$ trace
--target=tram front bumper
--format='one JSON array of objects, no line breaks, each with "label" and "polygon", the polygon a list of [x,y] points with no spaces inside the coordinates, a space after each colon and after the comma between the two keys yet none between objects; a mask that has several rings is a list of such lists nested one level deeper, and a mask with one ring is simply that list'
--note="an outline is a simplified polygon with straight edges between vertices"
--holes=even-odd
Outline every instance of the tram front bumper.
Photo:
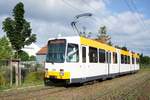
[{"label": "tram front bumper", "polygon": [[45,78],[58,79],[67,80],[65,79],[70,79],[70,72],[66,72],[56,71],[49,71],[45,72]]}]

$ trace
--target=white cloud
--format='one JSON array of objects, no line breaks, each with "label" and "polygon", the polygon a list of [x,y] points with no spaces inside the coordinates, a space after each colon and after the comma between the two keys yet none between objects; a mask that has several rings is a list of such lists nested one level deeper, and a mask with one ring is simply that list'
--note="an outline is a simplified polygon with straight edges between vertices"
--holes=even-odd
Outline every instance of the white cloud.
[{"label": "white cloud", "polygon": [[106,10],[105,9],[105,3],[100,0],[89,0],[91,1],[83,0],[85,1],[81,0],[44,0],[46,1],[38,0],[23,0],[24,4],[25,4],[26,14],[27,17],[37,19],[49,21],[54,22],[63,23],[70,22],[73,18],[76,15],[81,13],[90,12],[96,12],[97,10],[102,11]]},{"label": "white cloud", "polygon": [[31,56],[36,56],[36,54],[40,49],[36,44],[32,43],[31,45],[27,46],[25,46],[22,50],[28,53],[30,57]]},{"label": "white cloud", "polygon": [[[145,19],[144,18],[144,15],[137,13],[133,13],[129,11],[127,11],[125,12],[119,13],[114,15],[112,14],[109,16],[100,20],[99,20],[98,24],[99,23],[106,25],[109,31],[108,30],[108,34],[110,31],[111,38],[112,36],[112,41],[116,44],[123,46],[127,46],[129,49],[134,50],[138,52],[142,52],[142,49],[148,56],[146,49],[150,51],[150,48],[149,49],[145,47],[150,47],[150,35],[149,36],[150,30],[150,20],[147,20]],[[141,24],[141,22],[136,18],[140,16],[144,21],[145,25],[145,29]],[[144,51],[144,47],[146,50]],[[106,20],[108,21],[105,21]]]},{"label": "white cloud", "polygon": [[[37,43],[40,47],[46,44],[47,39],[50,37],[56,36],[60,33],[64,33],[62,34],[66,36],[69,35],[77,35],[73,31],[70,25],[70,23],[75,15],[86,12],[92,12],[94,16],[92,18],[82,19],[80,21],[79,25],[81,26],[80,28],[84,25],[86,26],[88,30],[86,31],[91,31],[96,34],[99,27],[103,25],[106,25],[108,29],[108,32],[111,36],[114,43],[122,46],[125,45],[131,49],[134,50],[139,51],[141,52],[140,48],[144,48],[149,46],[150,48],[150,34],[149,36],[150,30],[150,20],[144,18],[144,15],[139,13],[135,13],[128,11],[121,12],[119,13],[113,12],[107,8],[107,4],[110,4],[109,0],[21,0],[24,4],[26,13],[25,14],[26,18],[31,22],[32,30],[34,31],[32,32],[37,34]],[[5,16],[10,16],[13,8],[14,6],[18,1],[19,0],[1,0],[0,3],[1,8],[0,11],[0,22],[2,22],[3,21]],[[146,26],[145,30],[144,31],[141,25],[135,16],[139,16],[143,19]],[[0,30],[0,37],[4,34],[2,30]],[[146,48],[145,54],[146,53],[150,53],[150,51],[146,52],[146,51],[150,49]],[[2,26],[2,24],[0,24],[0,29]]]},{"label": "white cloud", "polygon": [[36,20],[30,19],[32,30],[33,30],[32,33],[36,33],[37,35],[37,42],[40,46],[40,47],[45,45],[47,44],[47,40],[51,37],[57,37],[59,33],[60,34],[63,36],[76,35],[77,35],[77,34],[73,32],[72,28],[68,25],[65,26],[61,24],[52,22],[51,23],[49,22],[44,21],[40,20]]}]

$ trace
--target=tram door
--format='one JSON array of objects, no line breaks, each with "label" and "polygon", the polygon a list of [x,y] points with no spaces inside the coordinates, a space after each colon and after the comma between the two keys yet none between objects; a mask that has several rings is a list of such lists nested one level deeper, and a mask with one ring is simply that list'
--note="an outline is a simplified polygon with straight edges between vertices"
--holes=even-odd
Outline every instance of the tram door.
[{"label": "tram door", "polygon": [[111,64],[110,66],[111,62],[111,53],[112,52],[108,51],[106,53],[106,57],[107,61],[106,59],[108,66],[108,76],[110,73],[110,68]]}]

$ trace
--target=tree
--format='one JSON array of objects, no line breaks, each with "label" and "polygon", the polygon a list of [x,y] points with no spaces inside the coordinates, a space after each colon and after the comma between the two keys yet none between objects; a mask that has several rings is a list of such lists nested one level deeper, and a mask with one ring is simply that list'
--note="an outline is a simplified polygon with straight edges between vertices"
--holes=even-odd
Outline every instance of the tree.
[{"label": "tree", "polygon": [[13,53],[12,54],[12,49],[10,43],[6,37],[5,36],[1,38],[0,39],[0,59],[10,59]]},{"label": "tree", "polygon": [[29,60],[32,61],[36,61],[36,57],[34,56],[30,56]]},{"label": "tree", "polygon": [[21,60],[22,61],[29,61],[30,58],[28,54],[25,52],[21,50],[18,52],[18,56]]},{"label": "tree", "polygon": [[120,49],[127,51],[128,51],[127,47],[124,46]]},{"label": "tree", "polygon": [[122,46],[115,45],[115,48],[121,49],[127,51],[128,51],[127,47],[126,46],[120,47]]},{"label": "tree", "polygon": [[148,56],[143,56],[143,54],[141,54],[140,57],[140,64],[150,64],[150,57]]},{"label": "tree", "polygon": [[123,48],[118,45],[115,45],[115,48],[121,49]]},{"label": "tree", "polygon": [[36,36],[35,34],[31,34],[31,30],[32,30],[30,27],[30,23],[25,20],[24,15],[25,11],[24,10],[24,6],[22,2],[20,2],[14,7],[12,17],[13,15],[13,19],[9,17],[6,18],[3,22],[3,28],[2,28],[6,34],[9,39],[9,40],[11,43],[13,49],[14,49],[17,56],[16,56],[18,59],[18,54],[25,45],[29,45],[33,42],[36,42]]},{"label": "tree", "polygon": [[107,44],[111,46],[113,45],[111,41],[110,40]]},{"label": "tree", "polygon": [[106,26],[104,26],[100,27],[100,29],[98,31],[99,34],[97,39],[95,39],[103,43],[107,44],[112,45],[111,40],[110,42],[111,37],[108,35],[107,34]]}]

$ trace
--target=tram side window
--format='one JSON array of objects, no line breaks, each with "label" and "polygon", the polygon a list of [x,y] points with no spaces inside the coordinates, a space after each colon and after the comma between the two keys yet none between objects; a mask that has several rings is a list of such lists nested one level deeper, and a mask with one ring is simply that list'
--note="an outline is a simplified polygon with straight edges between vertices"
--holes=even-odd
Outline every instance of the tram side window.
[{"label": "tram side window", "polygon": [[121,64],[124,64],[125,62],[124,55],[121,54]]},{"label": "tram side window", "polygon": [[126,65],[127,63],[127,56],[125,54],[124,59]]},{"label": "tram side window", "polygon": [[82,47],[82,62],[85,63],[86,61],[86,47]]},{"label": "tram side window", "polygon": [[99,62],[101,63],[105,63],[105,50],[101,49],[99,49]]},{"label": "tram side window", "polygon": [[98,57],[97,48],[89,47],[89,61],[93,63],[97,63],[98,61]]},{"label": "tram side window", "polygon": [[139,60],[140,59],[136,58],[136,64],[139,64]]},{"label": "tram side window", "polygon": [[67,52],[67,56],[66,61],[69,62],[79,62],[79,48],[77,44],[73,44],[69,43],[68,45]]},{"label": "tram side window", "polygon": [[132,64],[135,64],[133,55],[132,58]]},{"label": "tram side window", "polygon": [[113,63],[116,64],[117,62],[117,53],[115,52],[113,52]]},{"label": "tram side window", "polygon": [[106,52],[106,60],[107,58],[106,62],[108,63],[111,63],[111,52]]},{"label": "tram side window", "polygon": [[128,62],[126,63],[130,64],[130,56],[127,56],[128,60]]}]

